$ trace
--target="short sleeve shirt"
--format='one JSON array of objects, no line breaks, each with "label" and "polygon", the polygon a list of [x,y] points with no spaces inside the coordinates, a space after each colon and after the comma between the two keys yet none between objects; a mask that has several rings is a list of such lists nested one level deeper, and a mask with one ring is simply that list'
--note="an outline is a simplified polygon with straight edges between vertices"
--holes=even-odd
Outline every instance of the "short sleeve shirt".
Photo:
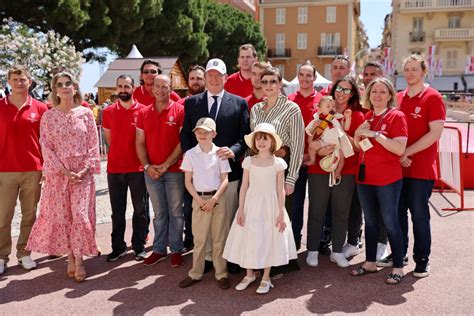
[{"label": "short sleeve shirt", "polygon": [[[408,128],[408,134],[407,147],[413,144],[430,131],[429,124],[435,122],[444,122],[446,118],[446,111],[442,96],[438,91],[430,87],[426,87],[422,92],[410,98],[406,90],[397,94],[399,107],[406,117]],[[409,178],[416,178],[420,179],[433,180],[437,179],[437,167],[436,160],[438,149],[438,142],[435,142],[429,147],[411,156],[412,161],[411,166],[407,168],[403,168],[403,176]]]},{"label": "short sleeve shirt", "polygon": [[[160,112],[156,109],[154,105],[145,107],[139,111],[137,122],[137,129],[143,130],[145,135],[145,141],[149,164],[158,165],[164,163],[180,142],[179,133],[183,124],[184,116],[184,107],[180,104],[171,100],[167,107]],[[181,172],[180,167],[180,160],[168,168],[168,172]]]},{"label": "short sleeve shirt", "polygon": [[24,104],[18,109],[15,105],[10,103],[7,97],[0,99],[0,172],[18,172],[37,171],[42,169],[43,162],[39,140],[40,136],[40,121],[42,116],[48,109],[45,104],[36,100],[29,96]]},{"label": "short sleeve shirt", "polygon": [[137,155],[135,143],[136,128],[138,113],[145,106],[136,102],[128,109],[124,108],[118,101],[103,110],[102,123],[103,128],[110,131],[110,147],[108,155],[107,168],[107,172],[112,173],[120,173],[141,172],[143,169]]},{"label": "short sleeve shirt", "polygon": [[[138,102],[146,106],[153,104],[155,101],[155,97],[151,94],[147,92],[143,85],[142,85],[138,87],[134,90],[133,97]],[[170,97],[171,101],[177,101],[181,99],[177,93],[173,91],[172,90]]]},{"label": "short sleeve shirt", "polygon": [[245,98],[250,95],[253,91],[253,87],[250,79],[244,79],[240,71],[238,71],[228,77],[226,82],[224,86],[224,89],[228,92],[232,94],[237,95],[243,98]]},{"label": "short sleeve shirt", "polygon": [[181,165],[181,169],[186,172],[192,172],[193,185],[196,191],[201,192],[210,192],[218,189],[221,183],[221,173],[230,173],[231,169],[227,159],[221,160],[216,153],[219,148],[213,144],[212,150],[207,153],[202,150],[199,144],[186,152]]},{"label": "short sleeve shirt", "polygon": [[265,99],[263,98],[259,99],[254,96],[253,92],[244,99],[246,100],[248,105],[248,109],[249,113],[254,105],[263,101]]},{"label": "short sleeve shirt", "polygon": [[[377,140],[370,138],[369,139],[373,146],[363,154],[362,151],[359,155],[359,164],[364,160],[365,166],[365,181],[357,183],[379,186],[384,186],[399,180],[402,178],[402,169],[399,156],[386,150]],[[374,117],[373,111],[368,112],[365,117],[367,120],[371,121],[370,129],[374,131],[380,131],[388,138],[406,140],[408,134],[405,116],[402,112],[394,109],[391,109],[383,114]]]}]

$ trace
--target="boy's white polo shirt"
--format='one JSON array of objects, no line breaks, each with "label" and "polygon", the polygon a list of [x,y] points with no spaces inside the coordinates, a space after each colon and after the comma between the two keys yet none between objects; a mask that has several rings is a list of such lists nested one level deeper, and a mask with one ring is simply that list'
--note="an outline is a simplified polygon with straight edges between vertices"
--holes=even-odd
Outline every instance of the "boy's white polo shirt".
[{"label": "boy's white polo shirt", "polygon": [[181,169],[186,172],[193,172],[192,178],[193,180],[193,185],[196,191],[201,192],[210,192],[218,189],[221,183],[220,177],[222,173],[230,173],[231,169],[228,160],[223,160],[218,157],[216,153],[219,148],[214,143],[211,151],[207,153],[203,152],[198,144],[186,152],[181,165]]}]

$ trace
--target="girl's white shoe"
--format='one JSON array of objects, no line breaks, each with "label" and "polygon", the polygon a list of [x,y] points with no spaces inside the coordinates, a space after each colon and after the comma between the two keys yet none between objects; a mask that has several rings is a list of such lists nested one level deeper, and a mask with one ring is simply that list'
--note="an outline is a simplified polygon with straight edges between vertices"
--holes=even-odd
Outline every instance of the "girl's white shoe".
[{"label": "girl's white shoe", "polygon": [[256,280],[256,278],[254,274],[253,277],[251,277],[245,276],[242,280],[238,285],[236,285],[235,289],[239,291],[245,290],[248,286]]},{"label": "girl's white shoe", "polygon": [[272,283],[270,281],[266,281],[262,280],[257,290],[256,289],[256,293],[261,294],[266,294],[271,290],[269,289],[274,287]]}]

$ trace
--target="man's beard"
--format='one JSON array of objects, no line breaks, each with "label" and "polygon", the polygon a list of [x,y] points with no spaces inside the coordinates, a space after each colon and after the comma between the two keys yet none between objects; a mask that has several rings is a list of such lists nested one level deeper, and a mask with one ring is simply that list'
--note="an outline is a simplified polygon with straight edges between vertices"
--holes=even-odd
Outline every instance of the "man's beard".
[{"label": "man's beard", "polygon": [[189,93],[192,95],[194,95],[204,92],[205,88],[205,87],[197,85],[195,85],[188,87],[189,89]]},{"label": "man's beard", "polygon": [[132,97],[132,94],[128,93],[119,93],[118,95],[120,100],[125,102],[129,101]]}]

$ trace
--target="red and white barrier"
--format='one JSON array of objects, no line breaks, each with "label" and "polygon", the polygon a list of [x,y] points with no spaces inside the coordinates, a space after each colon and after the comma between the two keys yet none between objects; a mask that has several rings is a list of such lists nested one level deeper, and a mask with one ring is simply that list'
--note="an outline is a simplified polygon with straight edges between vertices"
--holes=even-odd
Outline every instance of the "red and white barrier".
[{"label": "red and white barrier", "polygon": [[[445,126],[441,137],[439,141],[438,159],[439,165],[439,171],[441,187],[440,192],[448,191],[449,192],[454,192],[460,195],[460,207],[447,208],[443,208],[443,210],[451,211],[474,210],[474,208],[466,208],[464,205],[464,185],[462,176],[463,172],[462,145],[462,136],[460,130],[455,127]],[[446,187],[450,188],[447,190],[444,188]]]}]

